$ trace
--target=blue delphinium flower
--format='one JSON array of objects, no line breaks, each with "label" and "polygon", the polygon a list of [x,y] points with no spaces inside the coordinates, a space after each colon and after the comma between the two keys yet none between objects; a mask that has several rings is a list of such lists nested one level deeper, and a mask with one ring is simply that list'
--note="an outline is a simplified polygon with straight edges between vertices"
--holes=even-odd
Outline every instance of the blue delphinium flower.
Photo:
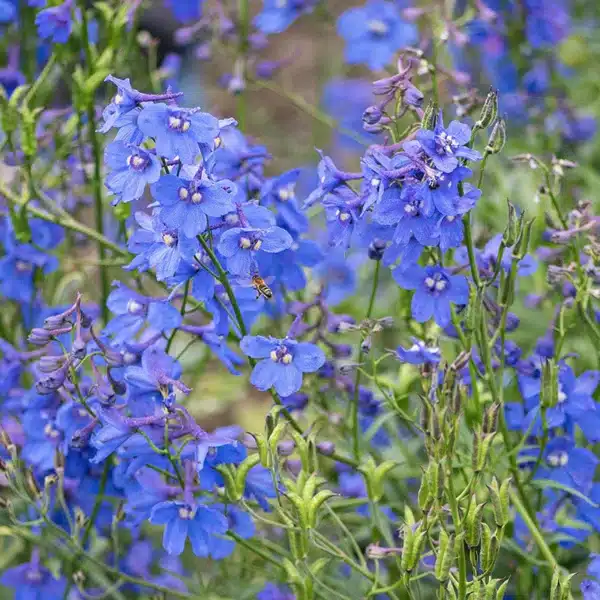
[{"label": "blue delphinium flower", "polygon": [[[255,525],[251,515],[237,507],[232,505],[226,506],[219,504],[214,504],[214,508],[223,512],[229,523],[228,528],[243,539],[248,539],[254,536],[255,532]],[[213,536],[210,542],[210,557],[216,560],[221,560],[231,555],[235,548],[235,541],[221,536]]]},{"label": "blue delphinium flower", "polygon": [[234,275],[245,277],[252,277],[257,270],[255,257],[258,252],[275,253],[288,249],[292,245],[293,240],[290,234],[282,228],[274,227],[267,229],[260,229],[249,227],[235,227],[221,234],[217,248],[226,259],[227,267]]},{"label": "blue delphinium flower", "polygon": [[15,6],[11,1],[7,0],[0,0],[0,23],[8,23],[14,20],[17,15],[17,10]]},{"label": "blue delphinium flower", "polygon": [[170,9],[177,20],[183,23],[200,19],[202,15],[203,0],[165,0],[165,5]]},{"label": "blue delphinium flower", "polygon": [[118,197],[113,201],[113,206],[120,201],[130,202],[139,198],[143,195],[146,185],[154,183],[159,180],[161,169],[160,161],[156,155],[142,148],[116,141],[108,145],[105,151],[105,163],[111,171],[106,175],[105,186]]},{"label": "blue delphinium flower", "polygon": [[167,332],[179,326],[182,320],[180,312],[165,299],[156,298],[144,296],[128,288],[120,282],[114,282],[114,289],[108,296],[107,304],[110,311],[116,315],[104,328],[104,333],[114,337],[114,342],[119,343],[131,340],[146,323],[152,332]]},{"label": "blue delphinium flower", "polygon": [[39,12],[36,17],[35,22],[37,26],[39,36],[43,39],[51,39],[52,42],[62,44],[66,43],[71,34],[73,22],[72,17],[72,10],[73,0],[68,0],[57,6],[52,6],[44,9]]},{"label": "blue delphinium flower", "polygon": [[209,556],[213,535],[225,534],[228,528],[228,521],[221,511],[198,503],[194,505],[178,501],[167,501],[158,504],[153,508],[150,520],[152,524],[165,525],[163,536],[163,547],[169,554],[178,555],[184,551],[186,539],[189,537],[194,555],[201,557]]},{"label": "blue delphinium flower", "polygon": [[15,600],[38,600],[43,598],[49,600],[59,600],[63,598],[66,586],[65,578],[55,579],[48,569],[39,564],[39,558],[35,558],[30,562],[6,569],[0,578],[0,584],[5,587],[15,591]]},{"label": "blue delphinium flower", "polygon": [[434,131],[422,129],[417,132],[417,139],[425,153],[430,157],[435,167],[445,173],[450,173],[458,167],[460,158],[476,161],[481,159],[480,153],[467,147],[471,134],[471,128],[467,125],[458,121],[452,121],[447,128],[444,127],[443,116],[440,110]]},{"label": "blue delphinium flower", "polygon": [[583,600],[600,600],[600,583],[590,580],[585,580],[581,582],[580,588],[583,596]]},{"label": "blue delphinium flower", "polygon": [[412,315],[418,322],[424,322],[433,317],[440,327],[447,327],[451,320],[450,304],[467,305],[469,298],[469,286],[466,278],[461,275],[451,275],[442,267],[438,265],[431,265],[424,267],[414,265],[404,269],[396,268],[393,272],[393,276],[397,283],[404,289],[415,290],[412,301]]},{"label": "blue delphinium flower", "polygon": [[296,184],[301,174],[300,169],[294,169],[274,178],[267,180],[261,188],[261,202],[266,205],[272,205],[276,207],[278,224],[285,228],[298,233],[302,233],[308,230],[308,218],[301,211],[298,205],[295,190]]},{"label": "blue delphinium flower", "polygon": [[349,9],[340,16],[337,25],[338,32],[347,42],[345,54],[347,61],[352,64],[361,63],[367,64],[373,70],[383,69],[392,59],[397,51],[404,47],[416,43],[418,38],[418,31],[416,26],[405,21],[401,18],[398,6],[394,3],[383,0],[368,0],[364,6]]},{"label": "blue delphinium flower", "polygon": [[199,145],[214,147],[214,140],[218,137],[220,128],[218,119],[209,114],[168,105],[164,103],[145,103],[142,111],[138,118],[138,126],[145,135],[156,139],[156,150],[159,155],[168,159],[179,158],[183,164],[193,164],[200,151]]},{"label": "blue delphinium flower", "polygon": [[144,271],[151,267],[156,269],[157,280],[162,281],[174,275],[182,259],[192,260],[198,246],[197,239],[180,236],[176,230],[165,225],[160,218],[160,211],[155,211],[152,217],[138,211],[135,216],[137,223],[140,227],[132,235],[129,240],[128,249],[133,253],[137,255],[125,269]]},{"label": "blue delphinium flower", "polygon": [[407,244],[413,236],[420,244],[429,246],[436,245],[439,234],[438,223],[441,217],[435,210],[428,197],[423,193],[420,185],[407,185],[401,188],[394,186],[385,191],[381,201],[377,206],[374,213],[374,219],[381,224],[388,225],[397,224],[394,235],[394,241],[402,245]]},{"label": "blue delphinium flower", "polygon": [[177,230],[187,237],[193,237],[204,232],[208,223],[208,217],[219,217],[225,215],[234,209],[232,198],[235,194],[236,186],[229,179],[215,182],[205,178],[187,181],[173,175],[164,175],[151,188],[152,195],[162,207],[160,218],[166,226]]},{"label": "blue delphinium flower", "polygon": [[263,10],[254,18],[254,26],[265,34],[271,34],[280,33],[287,29],[299,16],[308,11],[314,6],[316,0],[263,0]]},{"label": "blue delphinium flower", "polygon": [[412,337],[413,345],[407,349],[399,345],[396,351],[397,358],[402,361],[411,364],[438,364],[441,359],[440,347],[426,345],[422,340]]},{"label": "blue delphinium flower", "polygon": [[356,198],[355,194],[349,191],[349,194],[337,195],[329,195],[323,202],[326,212],[327,229],[329,236],[329,245],[336,247],[338,246],[347,249],[350,245],[350,241],[359,217],[357,209],[352,204],[352,197]]},{"label": "blue delphinium flower", "polygon": [[257,600],[295,600],[295,596],[287,586],[274,584],[268,581],[256,597]]},{"label": "blue delphinium flower", "polygon": [[565,437],[558,437],[549,441],[544,451],[543,457],[545,464],[538,469],[535,478],[541,480],[550,480],[574,489],[584,494],[588,493],[591,488],[595,469],[598,463],[598,459],[590,449],[576,447],[575,442]]},{"label": "blue delphinium flower", "polygon": [[325,356],[322,350],[314,344],[299,342],[288,338],[282,339],[260,336],[246,336],[241,340],[240,347],[244,353],[254,359],[260,359],[254,368],[250,379],[251,383],[261,391],[265,391],[273,387],[280,396],[288,396],[298,391],[302,385],[302,374],[316,372],[325,363]]}]

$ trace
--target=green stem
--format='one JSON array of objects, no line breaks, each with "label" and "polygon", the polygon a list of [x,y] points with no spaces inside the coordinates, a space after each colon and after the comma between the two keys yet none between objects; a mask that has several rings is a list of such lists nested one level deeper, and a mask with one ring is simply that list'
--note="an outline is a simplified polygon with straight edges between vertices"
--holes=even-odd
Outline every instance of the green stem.
[{"label": "green stem", "polygon": [[[93,167],[92,187],[94,202],[95,228],[100,235],[104,235],[103,208],[102,181],[102,155],[100,143],[96,130],[95,121],[95,106],[94,95],[92,92],[87,99],[86,109],[88,133],[92,149]],[[86,71],[89,78],[92,74],[94,61],[89,37],[89,30],[87,14],[87,3],[83,1],[80,5],[82,28],[82,42],[86,63]],[[100,276],[102,318],[105,324],[109,319],[109,313],[107,302],[110,289],[108,270],[104,264],[100,264],[99,268]],[[100,263],[104,262],[106,257],[105,246],[98,242],[97,246]]]},{"label": "green stem", "polygon": [[[447,496],[449,502],[456,535],[459,534],[462,528],[456,497],[457,497],[454,487],[452,468],[452,464],[450,462],[447,476],[448,482],[448,492]],[[467,576],[467,567],[464,542],[460,545],[459,558],[459,581],[458,600],[466,600]]]},{"label": "green stem", "polygon": [[21,201],[0,181],[0,194],[12,205],[19,208],[25,207],[28,213],[33,217],[52,223],[60,225],[66,229],[80,233],[92,239],[105,248],[111,250],[121,256],[126,257],[130,257],[129,252],[120,247],[102,234],[94,229],[83,224],[69,216],[58,216],[32,206]]},{"label": "green stem", "polygon": [[521,501],[520,495],[511,489],[510,494],[511,501],[529,529],[541,553],[550,564],[552,566],[552,570],[561,568],[546,542],[535,521],[531,518],[529,513]]},{"label": "green stem", "polygon": [[45,83],[57,62],[56,54],[53,53],[50,57],[39,76],[35,80],[28,91],[23,100],[24,105],[28,106],[32,99],[34,99],[40,89]]},{"label": "green stem", "polygon": [[[358,414],[359,394],[359,390],[361,378],[361,369],[357,367],[354,385],[354,394],[352,404],[351,418],[353,447],[353,454],[356,461],[360,462],[360,432]],[[370,319],[373,311],[377,290],[379,282],[380,266],[381,261],[377,260],[376,262],[371,293],[368,307],[365,319]],[[357,362],[360,366],[363,356],[362,344],[359,350]]]}]

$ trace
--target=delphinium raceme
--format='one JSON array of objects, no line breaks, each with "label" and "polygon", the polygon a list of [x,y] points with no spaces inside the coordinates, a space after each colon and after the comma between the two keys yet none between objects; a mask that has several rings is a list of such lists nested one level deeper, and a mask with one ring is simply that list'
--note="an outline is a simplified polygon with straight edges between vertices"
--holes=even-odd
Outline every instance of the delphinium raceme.
[{"label": "delphinium raceme", "polygon": [[[383,0],[345,9],[337,22],[349,62],[376,68],[372,105],[364,105],[363,133],[349,132],[364,147],[353,171],[321,150],[314,189],[302,192],[300,168],[274,172],[268,149],[246,134],[249,100],[244,88],[272,76],[290,60],[258,61],[267,35],[281,34],[299,19],[329,18],[329,7],[310,1],[248,3],[164,2],[182,25],[175,38],[206,60],[209,46],[232,59],[228,89],[237,94],[236,119],[216,118],[170,87],[180,61],[167,59],[157,74],[152,36],[134,37],[139,1],[115,7],[31,0],[18,8],[0,3],[8,60],[1,103],[6,178],[0,185],[0,292],[4,301],[0,324],[0,430],[3,522],[8,557],[0,581],[16,598],[163,597],[255,597],[261,600],[332,598],[534,598],[598,597],[597,533],[600,490],[596,482],[598,318],[598,222],[593,205],[570,186],[571,175],[587,177],[568,154],[522,153],[502,164],[510,95],[472,91],[465,76],[440,64],[441,46],[446,43],[459,67],[467,38],[489,47],[488,75],[502,92],[511,92],[499,71],[516,57],[512,39],[521,28],[534,53],[518,59],[534,65],[535,74],[519,72],[534,109],[543,105],[544,67],[558,67],[546,48],[564,39],[570,26],[566,6],[519,5],[520,21],[479,1],[464,17]],[[205,428],[195,409],[208,396],[203,384],[224,373],[267,402],[264,426]],[[488,213],[497,171],[516,178],[520,164],[530,167],[537,191],[533,208],[518,193]],[[72,104],[43,110],[60,75],[68,75]],[[126,61],[137,41],[148,59],[150,88]],[[262,82],[329,127],[337,123],[276,85]],[[39,48],[26,36],[35,29],[43,43]],[[443,99],[454,93],[455,119]],[[102,107],[95,97],[100,90],[112,96]],[[557,113],[569,104],[561,96]]]}]

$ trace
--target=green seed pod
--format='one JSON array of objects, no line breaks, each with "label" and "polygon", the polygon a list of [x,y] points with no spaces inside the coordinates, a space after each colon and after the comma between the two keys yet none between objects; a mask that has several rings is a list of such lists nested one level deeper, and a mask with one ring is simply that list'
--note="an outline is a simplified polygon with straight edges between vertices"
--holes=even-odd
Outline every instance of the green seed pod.
[{"label": "green seed pod", "polygon": [[467,546],[471,549],[479,546],[481,538],[481,531],[482,511],[485,504],[477,504],[477,500],[475,495],[473,495],[469,509],[465,519],[465,530],[466,534],[465,539]]},{"label": "green seed pod", "polygon": [[436,102],[431,100],[425,109],[424,112],[421,124],[421,129],[430,130],[434,130],[437,122],[439,108]]},{"label": "green seed pod", "polygon": [[496,591],[497,585],[500,580],[498,579],[492,579],[485,585],[485,589],[484,600],[495,600],[496,596]]},{"label": "green seed pod", "polygon": [[569,600],[571,596],[571,580],[575,574],[569,574],[562,579],[562,588],[560,598],[560,600]]},{"label": "green seed pod", "polygon": [[374,502],[379,502],[384,494],[384,484],[386,475],[399,464],[395,461],[391,460],[386,460],[375,468],[372,479],[372,493]]},{"label": "green seed pod", "polygon": [[479,579],[473,579],[469,584],[468,588],[469,592],[468,594],[469,600],[480,600],[482,588],[485,592],[485,588],[482,585]]},{"label": "green seed pod", "polygon": [[483,420],[482,429],[483,433],[487,435],[496,433],[498,428],[498,419],[500,406],[499,403],[494,403],[486,407]]},{"label": "green seed pod", "polygon": [[418,500],[419,508],[425,513],[430,507],[433,501],[433,498],[430,490],[428,472],[424,471],[422,475],[421,482],[418,494]]},{"label": "green seed pod", "polygon": [[496,120],[498,112],[498,91],[491,88],[485,100],[478,120],[475,124],[475,128],[480,129],[484,129],[488,127]]},{"label": "green seed pod", "polygon": [[550,592],[549,600],[560,600],[561,592],[560,577],[560,573],[558,569],[555,569],[552,576]]},{"label": "green seed pod", "polygon": [[499,527],[504,527],[510,521],[509,504],[509,490],[511,479],[509,478],[505,479],[500,486],[495,476],[488,487],[495,523]]},{"label": "green seed pod", "polygon": [[450,570],[455,562],[456,554],[456,538],[453,533],[449,538],[443,529],[440,532],[440,540],[438,548],[438,555],[435,566],[434,573],[435,576],[438,581],[442,582],[446,581],[449,577]]},{"label": "green seed pod", "polygon": [[509,583],[509,582],[508,578],[506,581],[499,586],[496,595],[495,600],[502,600],[504,599],[505,593]]},{"label": "green seed pod", "polygon": [[[427,532],[423,530],[420,525],[414,533],[413,542],[410,548],[404,547],[402,560],[403,564],[403,569],[408,573],[412,572],[417,565],[421,556],[426,539]],[[406,562],[404,560],[406,554]]]},{"label": "green seed pod", "polygon": [[261,434],[255,434],[251,433],[256,443],[258,455],[260,457],[260,461],[261,465],[269,469],[271,465],[268,442],[265,437]]},{"label": "green seed pod", "polygon": [[495,561],[497,553],[497,539],[492,534],[490,527],[484,522],[481,523],[481,540],[480,561],[481,569],[485,572],[491,571]]},{"label": "green seed pod", "polygon": [[308,508],[308,527],[315,528],[318,512],[321,506],[329,499],[337,494],[330,490],[322,490],[315,495],[310,502]]},{"label": "green seed pod", "polygon": [[542,367],[541,398],[541,405],[547,407],[552,407],[557,405],[559,399],[558,382],[558,371],[554,359],[550,359],[545,361]]},{"label": "green seed pod", "polygon": [[495,436],[494,434],[488,435],[483,435],[479,433],[475,433],[474,436],[473,452],[472,457],[472,467],[475,472],[480,472],[484,470],[491,445]]},{"label": "green seed pod", "polygon": [[403,528],[403,551],[401,561],[401,568],[404,572],[408,572],[408,568],[413,556],[415,544],[415,534],[413,530],[412,526],[407,523]]},{"label": "green seed pod", "polygon": [[458,600],[458,598],[454,584],[450,581],[447,586],[446,591],[446,595],[448,599],[449,600]]},{"label": "green seed pod", "polygon": [[535,218],[533,218],[527,221],[526,221],[523,227],[521,235],[516,245],[515,251],[513,255],[519,261],[523,259],[527,253],[531,236],[532,228]]},{"label": "green seed pod", "polygon": [[239,465],[235,474],[235,481],[234,488],[236,495],[237,493],[235,502],[240,500],[244,493],[248,473],[250,469],[259,464],[260,460],[260,456],[257,454],[251,454]]},{"label": "green seed pod", "polygon": [[508,213],[508,222],[503,234],[502,241],[506,247],[512,247],[516,243],[519,232],[519,225],[520,221],[516,212],[515,206],[507,199]]},{"label": "green seed pod", "polygon": [[499,118],[495,123],[489,138],[485,151],[489,154],[498,154],[504,147],[506,140],[506,127],[503,119]]}]

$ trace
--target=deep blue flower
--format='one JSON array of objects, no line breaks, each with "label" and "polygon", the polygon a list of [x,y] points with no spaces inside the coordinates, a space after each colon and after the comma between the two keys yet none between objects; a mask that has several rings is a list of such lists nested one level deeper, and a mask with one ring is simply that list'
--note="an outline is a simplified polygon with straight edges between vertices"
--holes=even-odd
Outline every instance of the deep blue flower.
[{"label": "deep blue flower", "polygon": [[199,144],[212,148],[220,130],[219,121],[210,114],[180,108],[162,103],[145,103],[142,111],[138,118],[138,126],[146,136],[156,138],[156,151],[162,157],[169,159],[179,158],[183,164],[193,164],[200,151]]},{"label": "deep blue flower", "polygon": [[356,200],[356,195],[348,189],[348,193],[327,196],[323,202],[326,212],[327,227],[330,246],[339,247],[346,249],[350,246],[350,240],[354,231],[355,226],[360,218],[356,207],[352,205],[352,200]]},{"label": "deep blue flower", "polygon": [[127,341],[131,341],[137,332],[147,323],[151,332],[168,332],[180,325],[182,320],[180,312],[166,300],[144,296],[128,288],[120,282],[113,283],[115,289],[109,294],[107,305],[110,311],[116,315],[104,328],[104,333],[111,335],[117,344]]},{"label": "deep blue flower", "polygon": [[249,471],[246,479],[244,493],[244,498],[255,500],[265,512],[270,512],[270,507],[268,500],[276,497],[277,493],[274,485],[272,472],[268,469],[258,464]]},{"label": "deep blue flower", "polygon": [[443,122],[443,117],[440,110],[434,131],[422,129],[417,132],[417,139],[425,152],[431,159],[435,167],[445,173],[452,173],[459,165],[459,158],[475,161],[481,159],[481,155],[476,151],[467,147],[471,134],[471,128],[467,125],[453,120],[446,129]]},{"label": "deep blue flower", "polygon": [[420,322],[425,322],[433,317],[440,327],[447,327],[451,320],[450,304],[467,305],[469,298],[469,286],[465,277],[461,275],[451,275],[442,267],[438,265],[432,265],[424,267],[415,265],[404,268],[396,268],[393,272],[393,276],[397,283],[404,289],[415,290],[412,301],[412,314],[414,319]]},{"label": "deep blue flower", "polygon": [[255,17],[253,22],[257,29],[266,34],[271,34],[280,33],[287,29],[299,16],[308,11],[314,6],[316,0],[263,0],[263,7],[261,12]]},{"label": "deep blue flower", "polygon": [[396,351],[397,358],[401,361],[416,365],[421,364],[438,364],[441,359],[441,353],[439,347],[426,345],[422,340],[412,337],[413,345],[407,349],[399,345]]},{"label": "deep blue flower", "polygon": [[8,23],[12,21],[16,18],[17,14],[17,10],[15,6],[11,1],[7,0],[1,0],[0,5],[0,23]]},{"label": "deep blue flower", "polygon": [[58,580],[53,577],[49,570],[39,564],[39,559],[7,569],[6,569],[0,578],[0,585],[14,590],[15,593],[14,600],[63,600],[66,585],[66,581],[63,576]]},{"label": "deep blue flower", "polygon": [[134,215],[140,228],[135,231],[129,239],[128,248],[131,252],[137,255],[125,269],[144,271],[150,268],[155,268],[157,279],[162,281],[174,275],[182,259],[192,260],[199,245],[195,238],[188,238],[179,235],[177,231],[167,226],[162,221],[158,210],[152,216],[139,212]]},{"label": "deep blue flower", "polygon": [[39,36],[43,39],[51,39],[52,42],[63,44],[67,42],[72,30],[73,21],[72,18],[72,10],[73,0],[67,0],[61,4],[43,9],[37,15],[35,20],[38,30]]},{"label": "deep blue flower", "polygon": [[[232,531],[243,539],[248,539],[254,536],[255,532],[255,525],[251,515],[237,507],[232,505],[225,506],[220,504],[214,504],[214,508],[223,512],[228,521],[228,529]],[[221,536],[213,536],[210,543],[210,557],[216,560],[221,560],[231,555],[235,548],[235,542],[228,538]]]},{"label": "deep blue flower", "polygon": [[204,232],[208,223],[208,217],[219,217],[225,215],[234,209],[232,198],[236,190],[235,184],[228,180],[215,182],[205,178],[188,181],[179,178],[173,175],[164,175],[152,186],[151,191],[154,198],[161,206],[160,218],[167,227],[177,230],[187,237],[193,237]]},{"label": "deep blue flower", "polygon": [[129,145],[118,140],[108,145],[105,151],[105,162],[110,171],[106,177],[105,186],[118,197],[113,201],[113,206],[120,201],[127,202],[138,199],[143,195],[146,185],[154,183],[159,180],[161,168],[160,162],[157,156],[137,146]]},{"label": "deep blue flower", "polygon": [[150,520],[153,524],[165,525],[163,536],[163,547],[170,555],[178,555],[183,552],[188,536],[195,556],[204,557],[209,556],[212,545],[213,535],[225,534],[228,528],[228,521],[221,511],[214,509],[202,504],[193,505],[178,501],[166,501],[158,504],[153,508]]},{"label": "deep blue flower", "polygon": [[442,216],[435,212],[434,207],[419,185],[407,185],[401,188],[395,186],[387,189],[384,193],[381,201],[376,207],[373,218],[378,222],[385,225],[397,224],[394,235],[394,241],[401,245],[407,244],[413,236],[420,244],[429,246],[436,245],[439,234],[438,222]]},{"label": "deep blue flower", "polygon": [[324,254],[316,243],[311,240],[300,239],[293,242],[290,248],[281,252],[269,255],[259,254],[257,258],[259,272],[264,277],[273,276],[277,283],[283,284],[288,291],[298,291],[305,288],[307,282],[304,267],[314,267],[323,260]]},{"label": "deep blue flower", "polygon": [[600,583],[590,580],[585,580],[581,582],[580,588],[583,596],[583,600],[600,600]]},{"label": "deep blue flower", "polygon": [[545,449],[543,457],[545,463],[538,471],[535,478],[541,480],[551,480],[578,491],[587,494],[591,488],[595,469],[598,463],[598,458],[589,449],[576,447],[574,441],[563,436],[550,440]]},{"label": "deep blue flower", "polygon": [[293,240],[289,233],[280,227],[272,227],[268,229],[260,229],[249,227],[235,227],[221,234],[217,248],[226,259],[228,270],[235,275],[245,277],[252,277],[257,269],[255,256],[258,252],[275,253],[288,249],[292,245]]},{"label": "deep blue flower", "polygon": [[203,0],[165,0],[165,5],[170,9],[177,20],[183,23],[200,19],[202,15]]},{"label": "deep blue flower", "polygon": [[285,228],[300,234],[308,230],[308,219],[299,207],[295,191],[296,185],[301,173],[300,169],[294,169],[279,176],[266,181],[261,189],[261,202],[267,205],[273,205],[276,209],[278,224]]},{"label": "deep blue flower", "polygon": [[364,6],[352,8],[343,13],[338,20],[337,28],[339,35],[345,39],[347,44],[345,54],[346,59],[350,64],[362,63],[366,64],[373,70],[383,69],[392,59],[397,51],[404,47],[416,43],[418,38],[418,31],[416,26],[405,21],[401,18],[398,6],[394,3],[383,0],[368,0]]},{"label": "deep blue flower", "polygon": [[257,600],[295,600],[295,596],[287,586],[283,585],[277,585],[268,581],[256,597]]},{"label": "deep blue flower", "polygon": [[143,352],[140,366],[128,366],[125,372],[125,380],[129,385],[129,405],[132,411],[137,404],[142,404],[146,410],[138,411],[138,414],[153,414],[153,403],[167,400],[174,387],[186,395],[191,390],[179,380],[181,373],[181,367],[175,359],[156,346],[152,346]]},{"label": "deep blue flower", "polygon": [[246,336],[241,340],[240,347],[245,354],[256,359],[260,359],[254,368],[251,377],[251,383],[261,391],[265,391],[273,387],[280,396],[288,396],[298,391],[302,385],[302,374],[316,372],[325,363],[325,356],[322,350],[314,344],[298,342],[289,338],[282,339],[260,336]]},{"label": "deep blue flower", "polygon": [[314,268],[313,273],[324,287],[325,291],[325,299],[331,306],[335,306],[348,297],[356,290],[357,280],[358,256],[346,258],[343,249],[328,252],[325,256],[325,259]]}]

